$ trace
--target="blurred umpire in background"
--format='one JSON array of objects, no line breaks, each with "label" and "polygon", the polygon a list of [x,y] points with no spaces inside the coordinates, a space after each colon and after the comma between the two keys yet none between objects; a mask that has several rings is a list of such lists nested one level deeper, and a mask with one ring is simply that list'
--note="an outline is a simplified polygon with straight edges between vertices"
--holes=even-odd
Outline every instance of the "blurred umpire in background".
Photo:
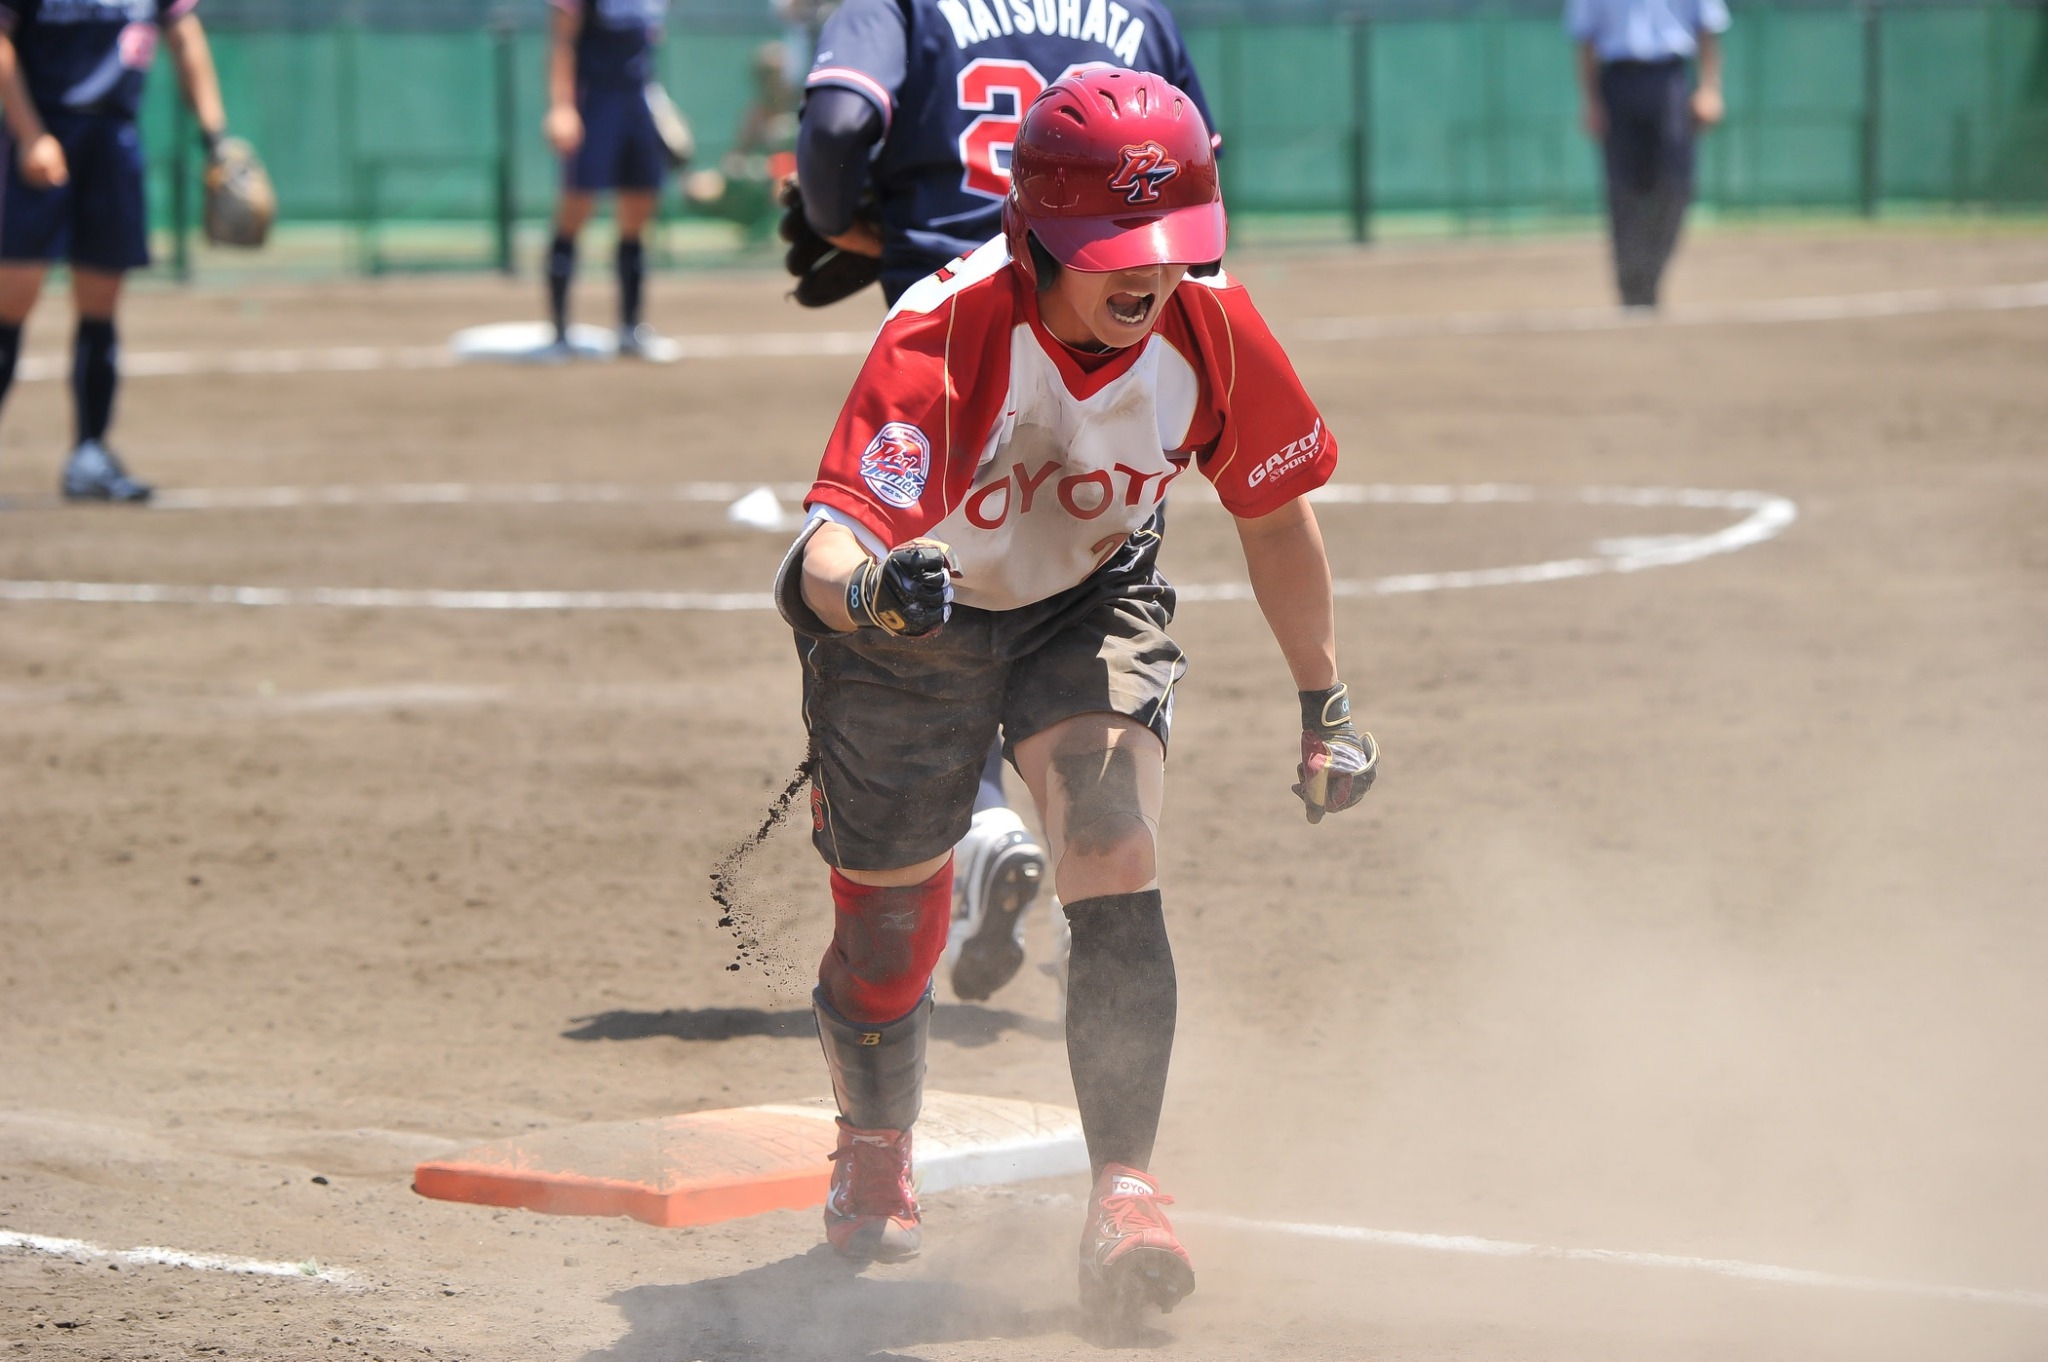
[{"label": "blurred umpire in background", "polygon": [[602,191],[614,194],[617,229],[615,258],[619,304],[619,354],[643,355],[656,337],[641,319],[645,271],[643,235],[654,214],[668,159],[651,100],[664,101],[655,82],[655,50],[665,18],[668,0],[549,0],[552,12],[547,68],[548,107],[543,132],[563,163],[561,188],[547,264],[549,303],[557,354],[568,355],[569,296],[576,265],[576,241]]},{"label": "blurred umpire in background", "polygon": [[[1719,35],[1730,25],[1725,0],[1567,0],[1565,22],[1577,46],[1584,126],[1603,145],[1615,271],[1622,304],[1628,308],[1655,309],[1661,278],[1674,250],[1693,188],[1696,132],[1720,122],[1723,112]],[[1699,78],[1695,87],[1687,66],[1696,59]]]},{"label": "blurred umpire in background", "polygon": [[12,382],[24,326],[51,262],[68,260],[78,319],[72,373],[77,440],[64,468],[60,490],[71,501],[145,502],[153,489],[130,476],[104,441],[111,419],[117,381],[116,311],[125,272],[149,264],[142,156],[137,121],[144,81],[162,34],[213,161],[222,153],[225,119],[214,67],[192,0],[0,0],[0,107],[4,107],[6,163],[0,189],[0,400]]}]

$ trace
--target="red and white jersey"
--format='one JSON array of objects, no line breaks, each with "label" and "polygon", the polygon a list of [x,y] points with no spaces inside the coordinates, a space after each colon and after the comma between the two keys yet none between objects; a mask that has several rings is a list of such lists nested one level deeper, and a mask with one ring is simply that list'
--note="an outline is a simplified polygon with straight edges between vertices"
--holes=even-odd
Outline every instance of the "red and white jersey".
[{"label": "red and white jersey", "polygon": [[1338,449],[1285,355],[1241,286],[1220,275],[1182,282],[1144,343],[1099,355],[1076,350],[1050,335],[1040,317],[1035,293],[999,238],[908,290],[887,318],[839,418],[806,504],[855,523],[885,549],[924,536],[951,545],[962,571],[954,592],[962,604],[993,610],[1020,608],[1081,583],[1150,517],[1175,479],[1193,462],[1235,516],[1254,519],[1323,484],[1333,471]]}]

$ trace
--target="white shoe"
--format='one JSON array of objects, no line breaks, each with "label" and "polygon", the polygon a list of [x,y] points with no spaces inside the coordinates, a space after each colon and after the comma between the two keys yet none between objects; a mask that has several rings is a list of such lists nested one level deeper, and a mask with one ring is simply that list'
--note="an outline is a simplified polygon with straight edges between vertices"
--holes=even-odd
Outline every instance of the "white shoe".
[{"label": "white shoe", "polygon": [[660,333],[647,323],[643,322],[629,328],[622,328],[618,334],[617,353],[621,358],[633,358],[655,363],[675,363],[680,357],[680,346],[675,340]]},{"label": "white shoe", "polygon": [[1046,858],[1017,814],[1006,806],[975,813],[970,831],[955,848],[953,911],[946,954],[953,991],[960,998],[981,1001],[1012,979],[1024,961],[1023,921],[1045,878]]}]

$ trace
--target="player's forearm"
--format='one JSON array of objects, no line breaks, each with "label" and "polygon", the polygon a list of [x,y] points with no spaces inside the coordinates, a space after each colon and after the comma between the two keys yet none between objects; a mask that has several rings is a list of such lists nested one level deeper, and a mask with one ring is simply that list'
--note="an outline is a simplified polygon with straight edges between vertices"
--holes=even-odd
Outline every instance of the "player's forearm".
[{"label": "player's forearm", "polygon": [[810,93],[800,126],[797,149],[798,181],[803,191],[805,215],[814,230],[829,240],[847,233],[869,192],[869,155],[884,133],[882,119],[874,104],[862,96],[838,87],[822,87]]},{"label": "player's forearm", "polygon": [[1697,32],[1697,89],[1719,95],[1722,85],[1722,48],[1718,34],[1704,30]]},{"label": "player's forearm", "polygon": [[842,525],[827,523],[820,526],[806,543],[802,571],[801,588],[804,602],[827,627],[841,632],[850,631],[858,627],[848,608],[847,595],[855,571],[870,560],[870,556],[851,532]]},{"label": "player's forearm", "polygon": [[203,28],[196,16],[187,14],[173,23],[167,31],[166,36],[179,82],[202,133],[210,144],[225,133],[226,121],[217,72]]},{"label": "player's forearm", "polygon": [[574,108],[576,104],[575,46],[580,28],[580,15],[556,7],[552,15],[547,70],[547,89],[551,108]]},{"label": "player's forearm", "polygon": [[1587,107],[1597,106],[1600,102],[1598,78],[1599,62],[1593,43],[1589,41],[1582,41],[1576,45],[1576,66],[1581,99]]},{"label": "player's forearm", "polygon": [[16,48],[8,36],[0,34],[0,112],[4,112],[6,124],[18,144],[27,145],[45,134],[46,129],[28,91],[20,70]]},{"label": "player's forearm", "polygon": [[1338,677],[1331,575],[1319,527],[1307,500],[1300,497],[1259,519],[1238,519],[1237,526],[1255,596],[1299,691],[1323,690],[1337,683]]}]

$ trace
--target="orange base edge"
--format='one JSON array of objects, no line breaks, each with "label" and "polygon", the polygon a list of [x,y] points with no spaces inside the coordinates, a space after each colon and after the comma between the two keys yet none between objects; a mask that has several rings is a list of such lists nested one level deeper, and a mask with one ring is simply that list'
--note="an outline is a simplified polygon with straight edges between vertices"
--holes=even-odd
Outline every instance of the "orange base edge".
[{"label": "orange base edge", "polygon": [[541,1214],[628,1217],[659,1227],[674,1228],[710,1224],[776,1210],[821,1206],[829,1189],[830,1169],[796,1170],[725,1182],[707,1180],[664,1192],[638,1183],[584,1177],[519,1175],[497,1168],[430,1162],[417,1165],[413,1187],[418,1194],[434,1199],[528,1210]]}]

